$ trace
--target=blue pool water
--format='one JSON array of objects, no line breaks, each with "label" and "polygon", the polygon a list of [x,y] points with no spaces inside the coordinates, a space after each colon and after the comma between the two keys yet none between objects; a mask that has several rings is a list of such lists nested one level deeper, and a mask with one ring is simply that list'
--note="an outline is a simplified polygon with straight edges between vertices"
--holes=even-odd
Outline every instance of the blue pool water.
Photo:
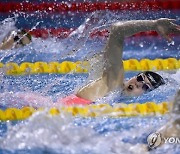
[{"label": "blue pool water", "polygon": [[[47,116],[46,112],[38,112],[29,119],[24,121],[14,121],[0,122],[0,154],[13,153],[17,154],[22,153],[58,153],[86,154],[113,153],[143,153],[143,147],[147,145],[146,139],[148,135],[167,123],[170,115],[153,117],[114,118],[88,118],[74,117],[67,115],[60,115],[56,117]],[[7,76],[0,73],[0,109],[5,109],[9,107],[14,107],[21,108],[29,102],[22,102],[16,98],[18,93],[28,94],[33,93],[49,98],[54,103],[58,98],[66,96],[73,93],[91,78],[88,74],[69,74],[65,75],[55,74],[46,74],[19,76]],[[107,39],[92,39],[86,34],[82,42],[78,42],[73,38],[68,38],[63,40],[55,38],[49,38],[45,40],[40,38],[34,38],[32,43],[20,49],[9,50],[0,53],[0,58],[2,63],[11,62],[15,62],[19,64],[26,61],[30,62],[43,61],[49,62],[52,61],[60,61],[69,60],[73,61],[89,59],[95,54],[99,54],[103,49]],[[84,20],[88,17],[90,13],[68,14],[42,14],[38,13],[26,14],[20,13],[13,18],[15,14],[0,14],[1,26],[0,35],[1,40],[6,31],[16,28],[31,28],[37,24],[37,22],[42,22],[35,28],[48,28],[55,27],[76,28],[83,24]],[[179,36],[173,37],[174,45],[168,43],[163,39],[152,36],[151,38],[143,37],[126,39],[124,48],[123,59],[135,58],[137,59],[150,58],[148,59],[175,57],[173,58],[180,59],[180,41]],[[153,101],[158,103],[164,101],[172,101],[176,92],[179,88],[180,82],[180,70],[176,70],[169,72],[163,71],[159,72],[164,78],[168,79],[166,84],[151,92],[138,97],[127,98],[121,96],[117,93],[113,93],[97,102],[111,104],[123,102],[127,104],[137,102],[143,103],[149,101]],[[144,19],[153,19],[163,17],[179,19],[179,10],[174,11],[142,12],[139,11],[135,12],[106,12],[98,23],[91,28],[99,26],[103,23],[107,24],[119,20]],[[150,153],[179,153],[180,146],[176,144],[170,145],[167,144]],[[125,80],[137,74],[139,72],[125,72]],[[69,55],[70,51],[78,46],[79,43],[78,51]],[[49,107],[49,105],[39,101],[40,106]],[[16,100],[16,103],[12,103],[12,100]],[[95,73],[89,75],[96,76]]]}]

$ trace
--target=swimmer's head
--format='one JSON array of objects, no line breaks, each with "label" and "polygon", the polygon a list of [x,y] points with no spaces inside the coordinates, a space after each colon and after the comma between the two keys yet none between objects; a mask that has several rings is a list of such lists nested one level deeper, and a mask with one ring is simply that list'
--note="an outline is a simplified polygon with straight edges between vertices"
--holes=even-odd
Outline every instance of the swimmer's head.
[{"label": "swimmer's head", "polygon": [[126,82],[124,84],[124,92],[126,95],[133,96],[138,96],[146,92],[152,91],[153,90],[157,88],[161,85],[165,83],[163,78],[158,74],[154,72],[149,71],[145,71],[145,72],[140,73],[136,76],[132,78]]},{"label": "swimmer's head", "polygon": [[17,31],[13,30],[15,31],[11,31],[4,39],[1,44],[1,47],[0,48],[3,49],[9,49],[22,47],[28,44],[32,41],[32,38],[30,34],[24,30],[19,30]]},{"label": "swimmer's head", "polygon": [[24,46],[28,44],[32,41],[32,39],[31,35],[24,30],[19,30],[16,32],[12,32],[14,33],[13,36],[14,41],[15,45],[15,48],[18,48]]}]

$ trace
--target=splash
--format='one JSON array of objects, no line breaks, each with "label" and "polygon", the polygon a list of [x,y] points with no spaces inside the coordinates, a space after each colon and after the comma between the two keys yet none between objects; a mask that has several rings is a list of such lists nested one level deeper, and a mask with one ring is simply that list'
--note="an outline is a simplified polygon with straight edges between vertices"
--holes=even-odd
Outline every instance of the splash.
[{"label": "splash", "polygon": [[[149,133],[156,130],[165,123],[167,122],[167,117],[134,118],[130,119],[126,118],[117,119],[103,118],[92,119],[74,118],[69,115],[62,115],[55,117],[48,116],[45,112],[38,112],[26,121],[11,125],[11,123],[7,123],[8,129],[6,133],[0,139],[0,148],[13,152],[17,150],[29,150],[38,153],[35,149],[39,148],[41,152],[72,153],[128,153],[144,153],[144,148],[141,147],[146,147],[144,140]],[[102,72],[103,60],[103,50],[101,50],[104,42],[97,40],[92,43],[89,37],[90,32],[97,29],[101,29],[109,27],[113,21],[135,19],[134,14],[125,12],[121,14],[113,13],[108,12],[105,16],[102,14],[93,14],[88,16],[84,23],[77,28],[77,30],[73,31],[70,36],[66,39],[49,38],[45,40],[38,38],[33,38],[33,42],[31,44],[20,49],[6,50],[2,55],[1,61],[5,62],[16,61],[20,63],[23,61],[60,61],[68,58],[84,60],[90,61],[92,70],[89,77],[80,77],[82,76],[70,77],[71,73],[67,75],[55,77],[50,75],[42,75],[23,77],[26,79],[11,78],[5,77],[2,70],[1,80],[3,88],[1,90],[0,98],[1,106],[6,107],[21,107],[26,105],[38,107],[51,107],[54,102],[55,97],[62,97],[69,92],[73,93],[75,89],[81,86],[83,81],[88,82],[100,76]],[[154,91],[136,98],[122,98],[118,90],[111,93],[106,97],[98,101],[106,103],[123,102],[129,103],[138,102],[172,100],[174,93],[179,87],[179,70],[173,74],[162,72],[162,75],[169,79],[166,85],[160,87]],[[159,49],[156,44],[156,42],[147,47],[147,44],[143,42],[135,40],[134,46],[139,45],[143,46],[142,54],[145,57],[159,56]],[[0,32],[5,36],[5,31],[6,32],[14,29],[15,21],[11,19],[7,19],[2,25],[3,30]],[[124,53],[125,58],[132,56],[139,58],[139,53],[133,51],[128,48]],[[167,145],[159,149],[160,152],[168,150],[169,154],[177,151],[178,147],[176,148]],[[126,76],[129,79],[134,73]],[[153,15],[153,17],[159,17],[159,15]],[[153,48],[157,51],[152,53]],[[140,12],[137,12],[137,16],[139,16]],[[143,52],[147,50],[147,54]],[[46,151],[46,149],[50,149],[50,151]],[[33,96],[34,99],[29,98]]]},{"label": "splash", "polygon": [[[143,123],[141,118],[134,119],[128,119],[128,124],[126,118],[120,122],[118,119],[103,119],[99,118],[95,119],[86,119],[78,118],[74,119],[73,117],[69,115],[61,114],[61,116],[51,117],[53,116],[48,116],[46,112],[36,112],[28,121],[18,124],[14,126],[9,125],[8,131],[6,135],[2,138],[0,138],[1,143],[0,148],[2,148],[10,151],[21,150],[29,150],[33,151],[35,149],[52,149],[52,151],[60,152],[65,153],[82,153],[86,152],[93,153],[105,153],[103,152],[112,153],[138,153],[145,152],[147,146],[142,141],[146,136],[141,136],[142,133],[148,133],[150,130],[155,129],[155,125],[157,128],[157,123],[152,127],[151,123],[154,123],[154,120],[150,118],[144,119],[144,123],[143,125],[139,123],[142,129],[140,131],[138,126],[133,127],[133,121],[139,122]],[[99,133],[104,129],[109,129],[109,131],[113,131],[110,134],[106,132],[105,134]],[[133,140],[136,138],[141,138],[136,144]],[[158,119],[163,123],[167,120]],[[130,140],[126,141],[128,137]],[[128,126],[130,128],[127,130]],[[117,133],[120,131],[122,133]],[[125,125],[125,128],[122,126]]]},{"label": "splash", "polygon": [[7,18],[4,20],[0,22],[0,28],[1,26],[0,33],[0,42],[2,42],[3,38],[7,35],[8,35],[9,32],[13,30],[16,30],[15,23],[15,21],[16,17],[12,17],[14,18]]}]

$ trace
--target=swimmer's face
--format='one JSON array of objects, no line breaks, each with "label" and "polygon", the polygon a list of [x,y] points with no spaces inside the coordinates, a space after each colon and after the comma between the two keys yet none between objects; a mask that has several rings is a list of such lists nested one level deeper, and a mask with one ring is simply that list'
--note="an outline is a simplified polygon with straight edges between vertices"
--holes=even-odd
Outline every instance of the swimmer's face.
[{"label": "swimmer's face", "polygon": [[132,96],[137,96],[141,95],[146,92],[151,91],[153,88],[147,77],[142,73],[140,73],[140,74],[132,78],[126,82],[124,84],[124,91],[125,95]]},{"label": "swimmer's face", "polygon": [[15,46],[15,48],[18,48],[26,45],[30,43],[32,41],[25,35],[21,34],[17,34],[14,38]]},{"label": "swimmer's face", "polygon": [[17,31],[13,31],[2,41],[4,42],[2,42],[5,47],[3,48],[6,49],[10,49],[15,47],[16,48],[22,47],[30,43],[31,41],[31,37],[29,33],[28,35],[25,31],[21,31],[15,32]]}]

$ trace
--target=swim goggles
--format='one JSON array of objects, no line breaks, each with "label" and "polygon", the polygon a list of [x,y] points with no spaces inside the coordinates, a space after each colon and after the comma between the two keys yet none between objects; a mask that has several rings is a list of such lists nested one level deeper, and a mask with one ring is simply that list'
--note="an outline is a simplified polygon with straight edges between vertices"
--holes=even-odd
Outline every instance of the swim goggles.
[{"label": "swim goggles", "polygon": [[14,42],[15,42],[20,45],[24,46],[25,45],[22,41],[22,37],[21,39],[17,34],[15,37],[14,35]]},{"label": "swim goggles", "polygon": [[[32,39],[30,34],[28,32],[27,34],[25,30],[19,30],[17,31],[18,32],[14,31],[12,33],[14,36],[13,40],[14,38],[14,42],[15,42],[20,45],[23,46],[27,45],[22,41],[23,37],[27,37],[31,42],[31,38]],[[18,36],[21,35],[23,36]]]},{"label": "swim goggles", "polygon": [[141,73],[136,76],[136,80],[139,82],[142,82],[143,84],[142,89],[147,92],[153,90],[153,89],[149,84],[145,83],[145,77],[143,73]]}]

